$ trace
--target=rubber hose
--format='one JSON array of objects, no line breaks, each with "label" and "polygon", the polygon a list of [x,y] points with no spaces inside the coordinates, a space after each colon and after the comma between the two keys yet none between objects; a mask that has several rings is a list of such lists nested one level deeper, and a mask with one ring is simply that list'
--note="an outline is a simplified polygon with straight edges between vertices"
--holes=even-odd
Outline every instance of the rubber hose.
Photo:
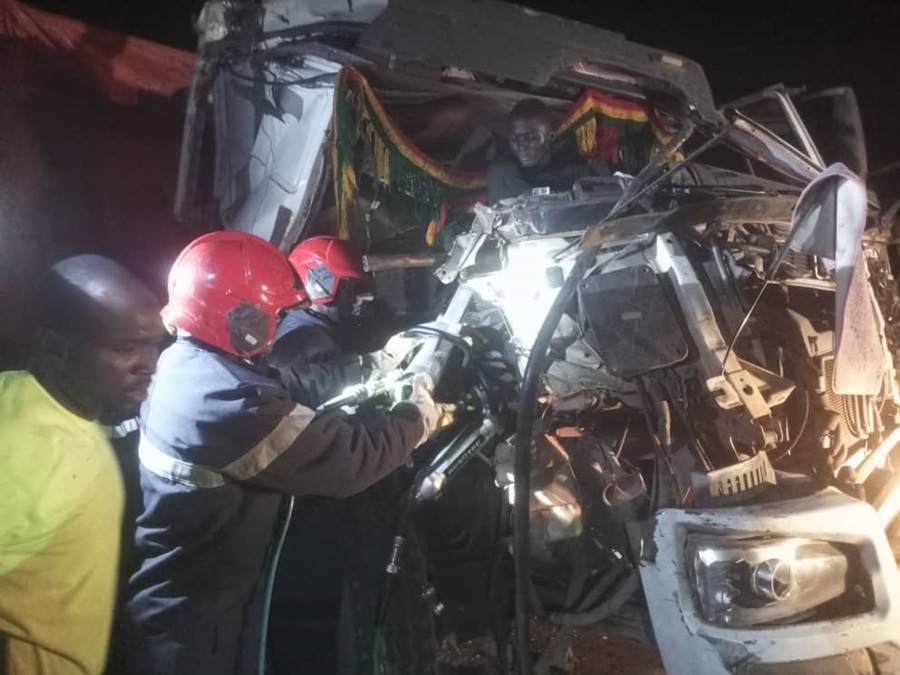
[{"label": "rubber hose", "polygon": [[[425,469],[424,467],[417,475],[415,480],[406,497],[402,512],[398,518],[393,537],[391,538],[392,546],[397,536],[404,538],[404,549],[408,538],[403,536],[410,524],[415,503],[413,491]],[[382,632],[386,623],[389,602],[393,584],[393,579],[397,574],[386,572],[384,584],[377,604],[375,626],[376,635]],[[400,549],[399,556],[402,557],[404,551]]]},{"label": "rubber hose", "polygon": [[640,588],[640,578],[639,573],[636,569],[631,571],[629,575],[615,590],[608,599],[593,609],[582,613],[552,613],[549,617],[552,622],[567,626],[582,627],[589,626],[606,619],[623,606],[627,600]]},{"label": "rubber hose", "polygon": [[413,326],[402,333],[403,336],[436,337],[442,340],[445,340],[461,350],[463,353],[463,361],[461,365],[463,369],[467,367],[471,358],[471,346],[464,340],[458,336],[443,330],[429,326]]},{"label": "rubber hose", "polygon": [[579,614],[591,610],[613,585],[619,576],[618,570],[614,568],[604,573],[592,588],[576,603],[565,609],[568,611],[559,612],[559,614]]},{"label": "rubber hose", "polygon": [[571,552],[573,559],[573,570],[566,593],[566,599],[564,607],[568,611],[577,610],[582,603],[578,601],[586,602],[586,600],[582,600],[586,595],[585,590],[591,574],[587,559],[587,554],[583,547],[578,545],[580,542],[576,540],[574,542],[570,542]]},{"label": "rubber hose", "polygon": [[515,447],[513,532],[514,536],[515,610],[518,668],[520,675],[531,675],[528,617],[528,600],[530,583],[529,544],[529,516],[532,427],[539,385],[549,345],[568,303],[575,293],[578,284],[596,257],[593,250],[587,250],[579,254],[571,271],[556,297],[536,337],[525,369],[520,395],[521,404],[518,417]]},{"label": "rubber hose", "polygon": [[265,675],[266,669],[267,634],[273,589],[280,556],[292,518],[295,500],[292,494],[288,499],[284,523],[273,550],[265,586],[264,604],[263,609],[261,638],[260,642],[258,658],[257,675]]},{"label": "rubber hose", "polygon": [[505,582],[509,583],[503,574],[503,566],[506,559],[508,548],[501,536],[508,526],[509,520],[509,505],[507,500],[501,499],[499,504],[494,552],[494,559],[491,566],[489,580],[489,597],[491,601],[491,623],[497,649],[497,660],[499,672],[503,674],[510,673],[506,645],[508,638],[508,604],[509,598],[508,594],[501,598],[506,600],[499,609],[495,604],[496,596],[500,588],[508,587]]}]

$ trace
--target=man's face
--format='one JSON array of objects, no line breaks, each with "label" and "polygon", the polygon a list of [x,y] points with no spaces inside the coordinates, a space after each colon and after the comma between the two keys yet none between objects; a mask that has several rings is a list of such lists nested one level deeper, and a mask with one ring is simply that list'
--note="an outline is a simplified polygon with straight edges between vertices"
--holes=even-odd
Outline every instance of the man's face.
[{"label": "man's face", "polygon": [[159,314],[159,308],[146,301],[104,313],[97,330],[93,330],[74,349],[74,369],[82,381],[80,387],[85,397],[99,413],[100,420],[110,425],[136,415],[141,403],[145,400],[165,333]]},{"label": "man's face", "polygon": [[551,131],[549,123],[541,119],[529,118],[513,118],[511,121],[509,141],[514,156],[522,166],[528,168],[542,165],[549,160],[550,154]]}]

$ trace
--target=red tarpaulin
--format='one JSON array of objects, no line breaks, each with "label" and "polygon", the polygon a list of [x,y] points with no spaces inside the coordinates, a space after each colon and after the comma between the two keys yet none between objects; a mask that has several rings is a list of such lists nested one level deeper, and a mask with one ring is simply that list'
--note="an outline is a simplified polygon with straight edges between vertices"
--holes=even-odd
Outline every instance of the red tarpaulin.
[{"label": "red tarpaulin", "polygon": [[134,104],[138,102],[141,94],[151,93],[169,97],[189,85],[194,58],[194,54],[146,40],[93,27],[76,20],[33,9],[14,0],[0,0],[0,37],[24,40],[66,57],[74,76],[82,78],[101,90],[111,100],[119,103]]},{"label": "red tarpaulin", "polygon": [[89,26],[75,20],[35,10],[13,0],[0,0],[0,142],[0,317],[0,367],[20,366],[26,352],[29,318],[27,312],[30,289],[52,262],[74,252],[98,252],[117,258],[141,275],[162,295],[169,264],[189,235],[171,218],[185,93],[191,79],[193,54],[144,40]]}]

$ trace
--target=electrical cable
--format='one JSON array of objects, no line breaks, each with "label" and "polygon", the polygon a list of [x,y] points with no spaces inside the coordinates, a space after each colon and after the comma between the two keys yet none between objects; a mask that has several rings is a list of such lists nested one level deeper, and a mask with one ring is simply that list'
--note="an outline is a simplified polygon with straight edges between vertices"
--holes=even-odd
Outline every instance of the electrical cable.
[{"label": "electrical cable", "polygon": [[772,284],[776,273],[780,268],[784,261],[793,240],[797,233],[797,227],[788,232],[788,235],[781,249],[765,274],[763,287],[760,290],[750,308],[746,313],[733,338],[730,344],[723,360],[723,376],[727,365],[727,361],[733,350],[741,333],[746,326],[752,314],[769,285]]},{"label": "electrical cable", "polygon": [[732,353],[737,341],[748,322],[753,312],[760,301],[766,289],[772,282],[767,278],[750,307],[745,314],[726,352],[722,362],[722,372],[724,376],[726,370],[728,359]]},{"label": "electrical cable", "polygon": [[[644,168],[627,187],[620,200],[602,220],[594,226],[601,225],[616,218],[651,190],[688,162],[692,161],[712,146],[724,135],[724,131],[713,136],[705,143],[685,157],[676,162],[659,176],[640,189],[636,194],[628,195],[628,190],[639,181],[644,173],[649,173],[658,168],[658,160]],[[693,131],[693,125],[689,124],[679,136],[670,141],[669,145],[660,152],[660,157],[664,159],[675,153],[686,141]],[[581,238],[574,240],[552,256],[554,260],[559,260],[573,248],[581,243]]]},{"label": "electrical cable", "polygon": [[809,419],[809,415],[811,410],[809,393],[807,391],[805,396],[806,406],[803,421],[800,430],[796,435],[790,446],[779,455],[778,457],[771,460],[773,464],[777,463],[789,456],[798,443],[804,432]]}]

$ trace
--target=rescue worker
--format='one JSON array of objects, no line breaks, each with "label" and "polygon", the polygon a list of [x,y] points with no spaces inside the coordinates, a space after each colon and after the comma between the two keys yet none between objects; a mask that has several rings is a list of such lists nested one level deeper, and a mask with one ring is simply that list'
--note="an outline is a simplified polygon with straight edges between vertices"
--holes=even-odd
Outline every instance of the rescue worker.
[{"label": "rescue worker", "polygon": [[275,341],[268,357],[269,364],[278,369],[294,400],[312,408],[336,396],[349,386],[362,383],[371,372],[373,361],[356,353],[353,347],[353,318],[360,314],[363,304],[373,299],[374,281],[364,269],[361,253],[349,242],[330,236],[318,236],[304,240],[294,248],[289,257],[290,263],[298,275],[311,301],[310,307],[289,312],[276,330]]},{"label": "rescue worker", "polygon": [[555,192],[571,190],[576,180],[590,176],[612,176],[609,167],[599,160],[589,162],[579,156],[569,156],[552,151],[554,121],[552,111],[541,100],[532,98],[520,101],[511,111],[509,121],[509,145],[512,156],[501,156],[490,163],[487,174],[488,190],[488,201],[492,205],[503,199],[518,197],[535,189],[545,187]]},{"label": "rescue worker", "polygon": [[0,373],[0,673],[15,675],[100,675],[105,667],[116,588],[123,495],[122,483],[113,450],[97,421],[100,417],[132,415],[146,396],[163,332],[157,299],[138,279],[116,262],[97,255],[80,255],[56,263],[38,287],[35,310],[37,327],[30,371]]},{"label": "rescue worker", "polygon": [[[377,369],[389,369],[399,361],[401,339],[392,339],[390,347],[373,354],[357,354],[360,339],[377,330],[363,309],[374,302],[374,281],[364,268],[362,254],[351,243],[333,236],[316,236],[300,242],[288,257],[312,302],[309,308],[290,311],[279,325],[268,363],[278,369],[295,402],[314,408],[352,386],[368,380]],[[269,655],[277,674],[295,672],[300,668],[311,675],[337,671],[338,638],[336,630],[340,611],[344,565],[348,557],[353,558],[361,540],[360,527],[355,514],[361,508],[373,508],[374,498],[361,494],[349,500],[308,498],[297,505],[285,538],[275,582],[269,628]],[[310,584],[297,584],[298,577],[307,580]],[[309,556],[309,550],[317,550],[317,556]]]},{"label": "rescue worker", "polygon": [[405,462],[412,451],[436,429],[439,415],[425,379],[414,380],[410,398],[363,425],[339,411],[316,417],[309,408],[294,404],[275,372],[260,358],[270,349],[280,313],[308,300],[286,258],[270,243],[242,232],[216,232],[199,237],[182,251],[169,274],[169,302],[162,313],[165,324],[177,332],[176,342],[163,352],[149,397],[142,409],[140,454],[144,510],[138,521],[137,548],[142,563],[130,581],[129,619],[132,675],[248,675],[257,672],[273,547],[287,495],[348,496],[363,490]]},{"label": "rescue worker", "polygon": [[367,381],[376,374],[393,369],[418,341],[395,336],[382,348],[373,352],[362,352],[361,347],[373,348],[383,344],[385,321],[376,321],[375,311],[366,311],[377,304],[374,279],[364,268],[362,253],[349,242],[333,236],[317,236],[301,241],[290,254],[289,260],[312,301],[309,308],[289,312],[276,330],[275,342],[267,358],[270,365],[278,369],[294,400],[309,407],[315,407],[339,394],[348,387]]}]

